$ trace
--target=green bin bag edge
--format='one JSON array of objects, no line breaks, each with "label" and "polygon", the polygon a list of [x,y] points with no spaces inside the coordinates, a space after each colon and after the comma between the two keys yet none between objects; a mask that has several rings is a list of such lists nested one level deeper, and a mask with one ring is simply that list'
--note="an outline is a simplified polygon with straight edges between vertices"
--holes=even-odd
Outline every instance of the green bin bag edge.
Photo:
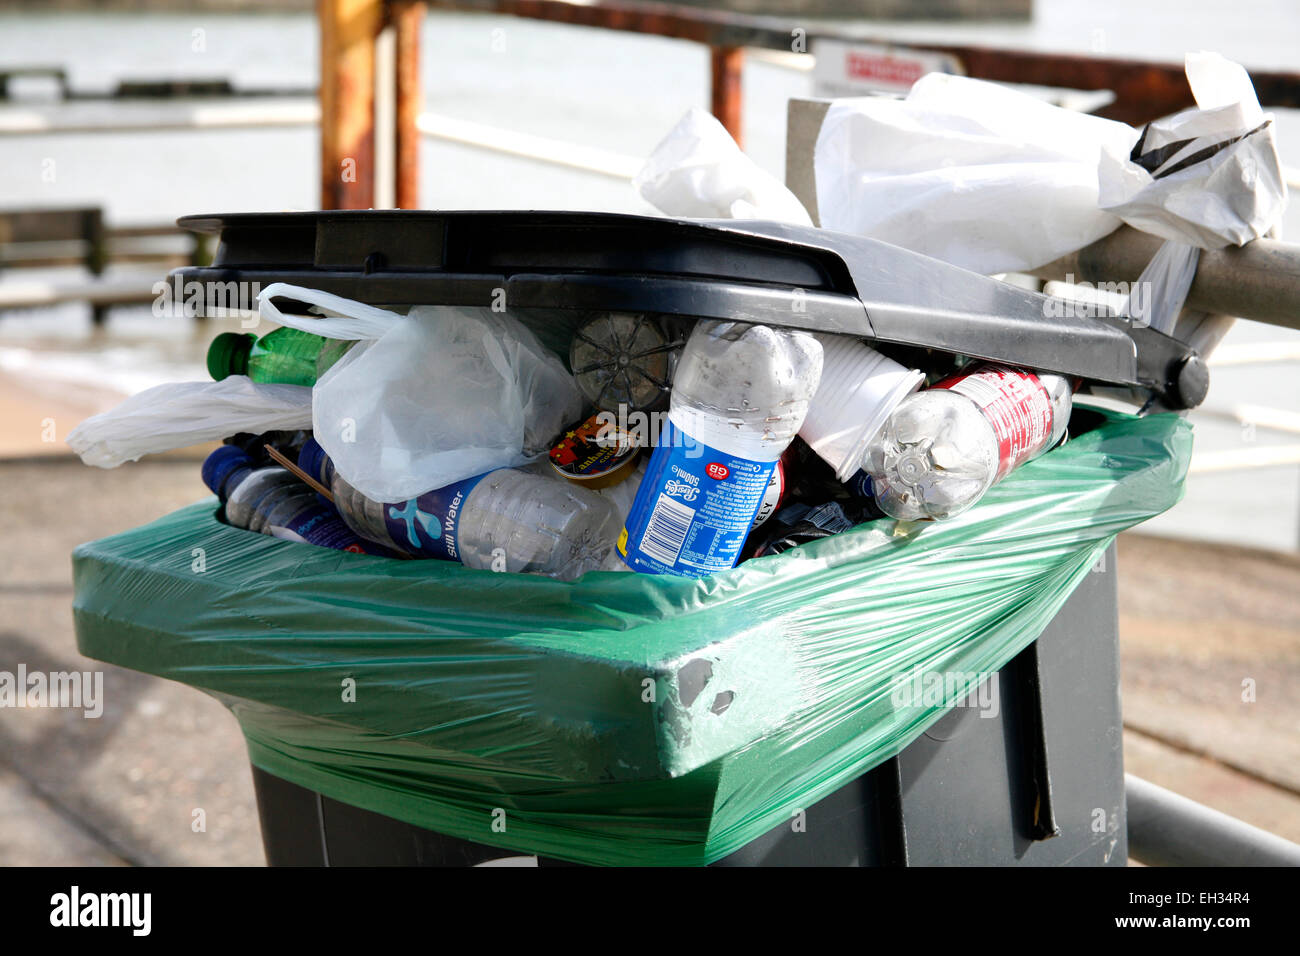
[{"label": "green bin bag edge", "polygon": [[443,562],[400,562],[285,542],[220,525],[211,499],[74,551],[74,614],[80,650],[87,656],[196,686],[226,702],[241,722],[255,766],[327,796],[464,839],[585,863],[703,864],[732,852],[905,747],[951,707],[958,695],[912,702],[903,693],[917,674],[993,673],[1037,637],[1117,533],[1169,508],[1180,499],[1191,448],[1191,427],[1176,415],[1137,417],[1104,411],[1101,424],[1013,474],[964,515],[895,537],[893,521],[881,521],[701,580],[595,572],[574,583],[472,570]]}]

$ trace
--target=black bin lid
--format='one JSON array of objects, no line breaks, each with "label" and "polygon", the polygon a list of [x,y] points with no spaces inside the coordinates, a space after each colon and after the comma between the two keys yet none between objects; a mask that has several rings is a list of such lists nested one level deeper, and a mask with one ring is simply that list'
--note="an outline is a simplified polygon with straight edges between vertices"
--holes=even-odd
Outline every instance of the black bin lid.
[{"label": "black bin lid", "polygon": [[488,306],[504,301],[508,308],[654,312],[669,315],[726,319],[855,336],[1032,367],[1103,382],[1151,387],[1162,395],[1176,390],[1179,369],[1192,354],[1175,340],[1116,318],[1059,314],[1048,297],[872,239],[768,221],[689,220],[591,212],[367,210],[184,216],[177,223],[187,230],[219,236],[213,264],[173,271],[174,282],[300,284],[373,304],[400,307],[418,304]]}]

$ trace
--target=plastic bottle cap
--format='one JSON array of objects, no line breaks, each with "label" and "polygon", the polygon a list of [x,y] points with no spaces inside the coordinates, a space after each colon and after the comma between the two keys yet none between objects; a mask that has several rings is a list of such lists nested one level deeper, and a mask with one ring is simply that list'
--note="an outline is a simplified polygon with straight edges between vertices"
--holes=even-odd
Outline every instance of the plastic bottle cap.
[{"label": "plastic bottle cap", "polygon": [[251,467],[251,459],[242,449],[232,445],[223,445],[215,450],[206,458],[201,467],[201,477],[205,485],[215,494],[220,496],[224,485],[232,473],[241,468]]},{"label": "plastic bottle cap", "polygon": [[207,355],[207,368],[214,381],[220,381],[232,374],[246,374],[248,366],[248,358],[257,337],[250,333],[223,332],[214,339],[209,348]]},{"label": "plastic bottle cap", "polygon": [[305,441],[300,450],[297,461],[298,467],[307,474],[319,481],[325,482],[325,478],[322,473],[327,457],[325,451],[314,438],[310,438]]}]

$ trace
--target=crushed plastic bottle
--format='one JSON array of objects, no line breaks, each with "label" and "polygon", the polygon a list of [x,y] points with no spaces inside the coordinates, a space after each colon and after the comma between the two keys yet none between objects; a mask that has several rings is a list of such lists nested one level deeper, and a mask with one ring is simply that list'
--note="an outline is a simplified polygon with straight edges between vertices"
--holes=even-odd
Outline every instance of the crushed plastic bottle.
[{"label": "crushed plastic bottle", "polygon": [[674,380],[669,414],[619,541],[618,550],[630,568],[639,572],[698,577],[733,567],[765,497],[778,459],[799,431],[819,383],[822,366],[822,346],[812,334],[734,322],[700,320],[686,344]]},{"label": "crushed plastic bottle", "polygon": [[278,466],[256,467],[252,459],[241,449],[230,444],[211,452],[200,470],[204,483],[224,502],[227,522],[233,526],[283,539],[362,554],[370,550],[347,526],[333,509],[321,503],[314,491],[287,470]]},{"label": "crushed plastic bottle", "polygon": [[298,466],[332,490],[337,511],[358,535],[411,556],[458,561],[470,568],[540,574],[564,580],[572,580],[591,570],[614,568],[611,558],[618,526],[616,506],[595,492],[573,486],[558,477],[547,477],[517,469],[498,469],[421,495],[403,502],[378,503],[359,493],[339,476],[321,447],[313,439],[304,445]]},{"label": "crushed plastic bottle", "polygon": [[298,459],[298,465],[307,474],[331,490],[334,506],[342,519],[356,534],[367,540],[406,556],[411,556],[410,549],[398,543],[390,534],[385,518],[387,506],[363,495],[336,473],[332,464],[319,444],[312,438],[303,444]]},{"label": "crushed plastic bottle", "polygon": [[910,521],[951,518],[972,506],[996,483],[1018,466],[1055,446],[1065,432],[1073,403],[1070,382],[1061,376],[983,363],[903,399],[867,451],[863,464],[880,508],[894,518]]}]

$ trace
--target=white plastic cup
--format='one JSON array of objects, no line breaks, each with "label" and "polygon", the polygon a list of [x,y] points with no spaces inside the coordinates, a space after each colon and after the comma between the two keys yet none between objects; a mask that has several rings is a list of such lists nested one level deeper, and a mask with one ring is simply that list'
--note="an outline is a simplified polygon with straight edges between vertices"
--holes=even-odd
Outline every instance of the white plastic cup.
[{"label": "white plastic cup", "polygon": [[903,398],[917,389],[924,380],[924,372],[907,368],[849,336],[817,334],[823,348],[823,368],[820,383],[799,434],[820,457],[833,467],[839,480],[846,481],[860,469],[867,447],[883,427],[888,417]]}]

